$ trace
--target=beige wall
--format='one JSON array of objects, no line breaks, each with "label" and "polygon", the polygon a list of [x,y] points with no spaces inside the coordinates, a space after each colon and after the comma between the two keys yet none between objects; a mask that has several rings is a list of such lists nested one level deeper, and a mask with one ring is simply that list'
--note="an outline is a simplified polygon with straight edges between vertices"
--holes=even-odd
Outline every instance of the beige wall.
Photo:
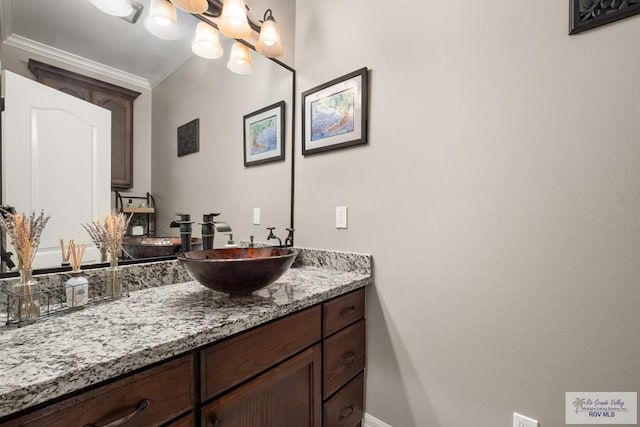
[{"label": "beige wall", "polygon": [[[253,53],[254,73],[248,76],[235,75],[226,68],[226,59],[210,60],[194,57],[156,87],[153,92],[153,113],[152,187],[159,208],[158,223],[160,235],[178,235],[178,231],[168,227],[177,212],[189,213],[195,222],[201,221],[204,213],[221,212],[220,220],[227,222],[232,226],[235,241],[248,240],[250,235],[254,235],[257,241],[266,240],[268,226],[277,227],[277,235],[284,239],[290,218],[291,126],[292,73]],[[286,160],[245,168],[243,160],[243,116],[282,100],[286,101],[285,147]],[[177,127],[196,118],[200,120],[200,152],[181,157],[177,157]],[[258,227],[252,224],[253,208],[261,208],[261,223]],[[228,236],[216,234],[215,246],[225,245]],[[194,236],[199,237],[201,227],[194,223]]]},{"label": "beige wall", "polygon": [[[393,2],[386,11],[364,0],[298,0],[296,18],[296,64],[299,92],[364,66],[371,68],[370,140],[367,146],[296,159],[296,236],[298,245],[373,253],[376,285],[368,293],[368,347],[367,412],[395,427],[510,426],[513,410],[539,419],[542,427],[564,426],[564,392],[569,391],[640,391],[640,123],[638,116],[640,101],[640,20],[638,16],[575,36],[568,37],[568,1],[546,0],[525,4],[521,2]],[[349,206],[349,230],[334,229],[335,206]]]},{"label": "beige wall", "polygon": [[151,140],[151,90],[116,80],[112,78],[76,67],[11,46],[3,45],[2,50],[2,64],[3,68],[28,78],[35,79],[27,65],[30,58],[94,78],[127,88],[142,93],[134,102],[134,157],[133,161],[134,169],[133,173],[134,187],[122,195],[126,196],[127,194],[144,196],[151,187],[151,162],[150,158]]}]

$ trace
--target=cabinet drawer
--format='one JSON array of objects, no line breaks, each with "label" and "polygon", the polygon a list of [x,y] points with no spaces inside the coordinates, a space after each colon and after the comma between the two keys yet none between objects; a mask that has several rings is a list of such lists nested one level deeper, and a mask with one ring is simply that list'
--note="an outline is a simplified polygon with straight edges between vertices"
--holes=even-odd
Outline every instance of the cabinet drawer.
[{"label": "cabinet drawer", "polygon": [[343,388],[328,400],[324,405],[324,413],[323,417],[324,423],[324,427],[354,427],[359,425],[362,420],[363,416],[364,382],[364,373],[362,372],[352,380]]},{"label": "cabinet drawer", "polygon": [[324,316],[323,327],[323,337],[326,337],[352,323],[364,317],[365,311],[365,288],[360,289],[339,297],[337,297],[323,304],[323,312]]},{"label": "cabinet drawer", "polygon": [[365,321],[362,319],[351,326],[339,332],[324,340],[323,354],[324,366],[323,379],[324,377],[324,398],[327,398],[362,370],[364,369],[365,363]]},{"label": "cabinet drawer", "polygon": [[49,427],[90,426],[102,426],[132,415],[127,421],[117,425],[124,427],[143,426],[156,426],[192,409],[193,395],[193,357],[189,355],[116,381],[54,404],[10,422],[8,426],[45,426]]},{"label": "cabinet drawer", "polygon": [[320,305],[313,307],[223,341],[201,351],[202,385],[201,383],[202,401],[205,401],[238,384],[256,375],[317,342],[321,339],[321,312]]}]

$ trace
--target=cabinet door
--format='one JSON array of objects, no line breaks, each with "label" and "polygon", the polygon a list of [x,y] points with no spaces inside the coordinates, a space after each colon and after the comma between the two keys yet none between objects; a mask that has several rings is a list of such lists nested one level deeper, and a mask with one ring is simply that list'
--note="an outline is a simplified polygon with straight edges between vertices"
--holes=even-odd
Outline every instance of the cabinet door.
[{"label": "cabinet door", "polygon": [[42,77],[38,80],[42,83],[48,86],[68,94],[86,101],[90,101],[90,90],[85,86],[78,84],[72,79],[67,79],[61,78],[54,76],[44,75],[40,76]]},{"label": "cabinet door", "polygon": [[90,102],[111,111],[111,133],[112,137],[111,154],[111,182],[112,186],[122,188],[131,187],[133,182],[133,169],[132,165],[133,153],[133,102],[129,99],[117,94],[92,90]]},{"label": "cabinet door", "polygon": [[202,426],[215,427],[321,427],[321,355],[320,344],[317,345],[302,352],[245,384],[215,400],[202,409]]}]

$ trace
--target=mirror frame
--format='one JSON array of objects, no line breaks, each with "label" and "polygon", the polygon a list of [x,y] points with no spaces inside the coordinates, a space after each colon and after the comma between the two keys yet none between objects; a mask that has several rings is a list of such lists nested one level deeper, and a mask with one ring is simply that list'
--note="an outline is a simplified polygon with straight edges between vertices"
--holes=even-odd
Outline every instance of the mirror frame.
[{"label": "mirror frame", "polygon": [[[289,153],[291,157],[290,184],[290,211],[289,228],[293,229],[291,243],[295,246],[294,207],[295,173],[295,163],[296,129],[295,124],[296,102],[296,70],[290,66],[275,58],[266,58],[285,69],[291,72],[292,76],[291,112],[291,141]],[[210,18],[219,16],[222,6],[222,2],[218,0],[208,0],[209,5],[209,9],[201,15],[195,14],[191,14],[196,18],[217,28],[217,24]],[[172,256],[127,260],[119,260],[119,265],[123,266],[165,261],[176,260],[177,254]],[[33,275],[70,272],[72,270],[70,266],[61,267],[42,268],[33,270]],[[97,263],[82,265],[80,270],[90,270],[108,267],[111,264],[107,263]],[[11,272],[0,272],[0,279],[10,278],[20,276],[16,270]],[[0,205],[3,199],[1,166],[2,162],[2,150],[0,150]],[[5,247],[9,240],[5,238],[5,233],[0,230],[0,246]],[[244,40],[237,40],[251,49],[259,55],[256,50],[254,45]],[[0,115],[4,110],[4,98],[0,98]],[[249,19],[253,31],[259,31],[259,27]],[[0,148],[2,143],[1,125],[2,121],[0,119]]]}]

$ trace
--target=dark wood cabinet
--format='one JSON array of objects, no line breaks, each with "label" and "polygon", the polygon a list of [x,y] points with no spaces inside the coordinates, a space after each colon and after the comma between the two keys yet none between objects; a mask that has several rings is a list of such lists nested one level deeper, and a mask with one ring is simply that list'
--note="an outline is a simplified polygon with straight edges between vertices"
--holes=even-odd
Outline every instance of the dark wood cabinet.
[{"label": "dark wood cabinet", "polygon": [[192,427],[355,427],[361,425],[364,409],[365,327],[364,313],[365,291],[361,289],[285,316],[249,330],[194,350],[180,357],[77,393],[12,419],[0,426],[85,426],[119,425],[123,427],[143,426]]},{"label": "dark wood cabinet", "polygon": [[134,101],[140,93],[44,63],[29,58],[28,67],[39,82],[56,89],[104,108],[111,111],[111,184],[113,188],[127,189],[133,187],[133,107]]}]

